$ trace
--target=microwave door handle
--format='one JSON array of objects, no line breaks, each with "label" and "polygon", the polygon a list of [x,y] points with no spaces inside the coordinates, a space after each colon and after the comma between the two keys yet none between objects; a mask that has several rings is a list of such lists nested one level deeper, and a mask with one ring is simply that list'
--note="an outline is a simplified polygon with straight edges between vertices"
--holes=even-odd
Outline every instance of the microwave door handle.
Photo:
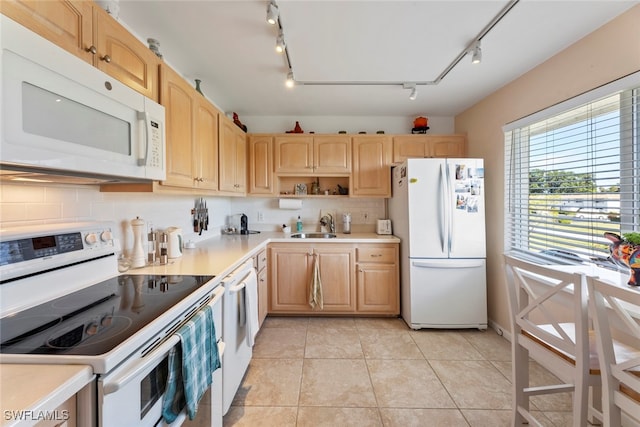
[{"label": "microwave door handle", "polygon": [[137,116],[139,121],[143,121],[144,123],[144,156],[138,159],[138,166],[146,166],[147,164],[148,157],[150,145],[149,140],[151,133],[150,127],[151,123],[150,117],[148,112],[144,111],[138,111]]}]

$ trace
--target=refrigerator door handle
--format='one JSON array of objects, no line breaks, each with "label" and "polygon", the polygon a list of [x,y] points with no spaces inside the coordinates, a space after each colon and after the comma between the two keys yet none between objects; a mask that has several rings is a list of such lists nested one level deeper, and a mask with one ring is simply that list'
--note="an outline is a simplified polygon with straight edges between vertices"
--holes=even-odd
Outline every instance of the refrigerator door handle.
[{"label": "refrigerator door handle", "polygon": [[444,169],[445,165],[441,163],[440,166],[440,201],[441,205],[440,214],[440,219],[441,225],[439,229],[440,233],[440,237],[442,253],[447,253],[445,246],[446,238],[444,234],[447,227],[446,215],[447,197],[447,192],[446,175]]},{"label": "refrigerator door handle", "polygon": [[453,228],[454,206],[455,200],[453,199],[454,195],[453,190],[451,183],[451,179],[450,164],[445,161],[446,175],[446,193],[448,198],[447,203],[446,211],[448,218],[447,227],[447,231],[448,249],[450,255],[453,251]]},{"label": "refrigerator door handle", "polygon": [[438,261],[437,260],[431,261],[413,261],[410,266],[421,268],[428,268],[451,269],[474,268],[482,267],[484,264],[484,259],[476,259],[472,260],[459,260],[455,263]]}]

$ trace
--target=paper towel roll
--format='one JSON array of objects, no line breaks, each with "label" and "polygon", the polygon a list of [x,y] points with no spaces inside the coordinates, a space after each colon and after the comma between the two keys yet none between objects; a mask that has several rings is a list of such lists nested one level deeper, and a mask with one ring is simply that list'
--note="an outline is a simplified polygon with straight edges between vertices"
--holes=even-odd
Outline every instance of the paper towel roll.
[{"label": "paper towel roll", "polygon": [[294,210],[298,210],[302,208],[302,200],[300,199],[279,199],[279,208],[281,209]]}]

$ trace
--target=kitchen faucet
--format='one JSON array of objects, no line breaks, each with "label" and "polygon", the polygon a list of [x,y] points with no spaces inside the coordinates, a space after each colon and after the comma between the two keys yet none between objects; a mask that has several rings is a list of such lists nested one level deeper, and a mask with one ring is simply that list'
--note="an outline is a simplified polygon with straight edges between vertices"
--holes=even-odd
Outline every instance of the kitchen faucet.
[{"label": "kitchen faucet", "polygon": [[323,216],[322,216],[320,220],[320,224],[325,227],[329,227],[329,232],[334,233],[335,233],[335,225],[333,217],[331,214],[328,213]]}]

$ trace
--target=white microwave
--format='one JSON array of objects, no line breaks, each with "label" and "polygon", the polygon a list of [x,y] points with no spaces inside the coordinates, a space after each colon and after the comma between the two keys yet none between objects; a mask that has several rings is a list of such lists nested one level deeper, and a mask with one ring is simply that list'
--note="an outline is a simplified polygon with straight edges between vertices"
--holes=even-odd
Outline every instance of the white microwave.
[{"label": "white microwave", "polygon": [[165,117],[164,107],[130,88],[89,64],[4,16],[0,16],[1,45],[0,60],[1,79],[0,100],[1,115],[0,156],[0,174],[5,180],[7,176],[34,176],[63,176],[95,178],[97,182],[118,182],[160,180],[166,179]]}]

